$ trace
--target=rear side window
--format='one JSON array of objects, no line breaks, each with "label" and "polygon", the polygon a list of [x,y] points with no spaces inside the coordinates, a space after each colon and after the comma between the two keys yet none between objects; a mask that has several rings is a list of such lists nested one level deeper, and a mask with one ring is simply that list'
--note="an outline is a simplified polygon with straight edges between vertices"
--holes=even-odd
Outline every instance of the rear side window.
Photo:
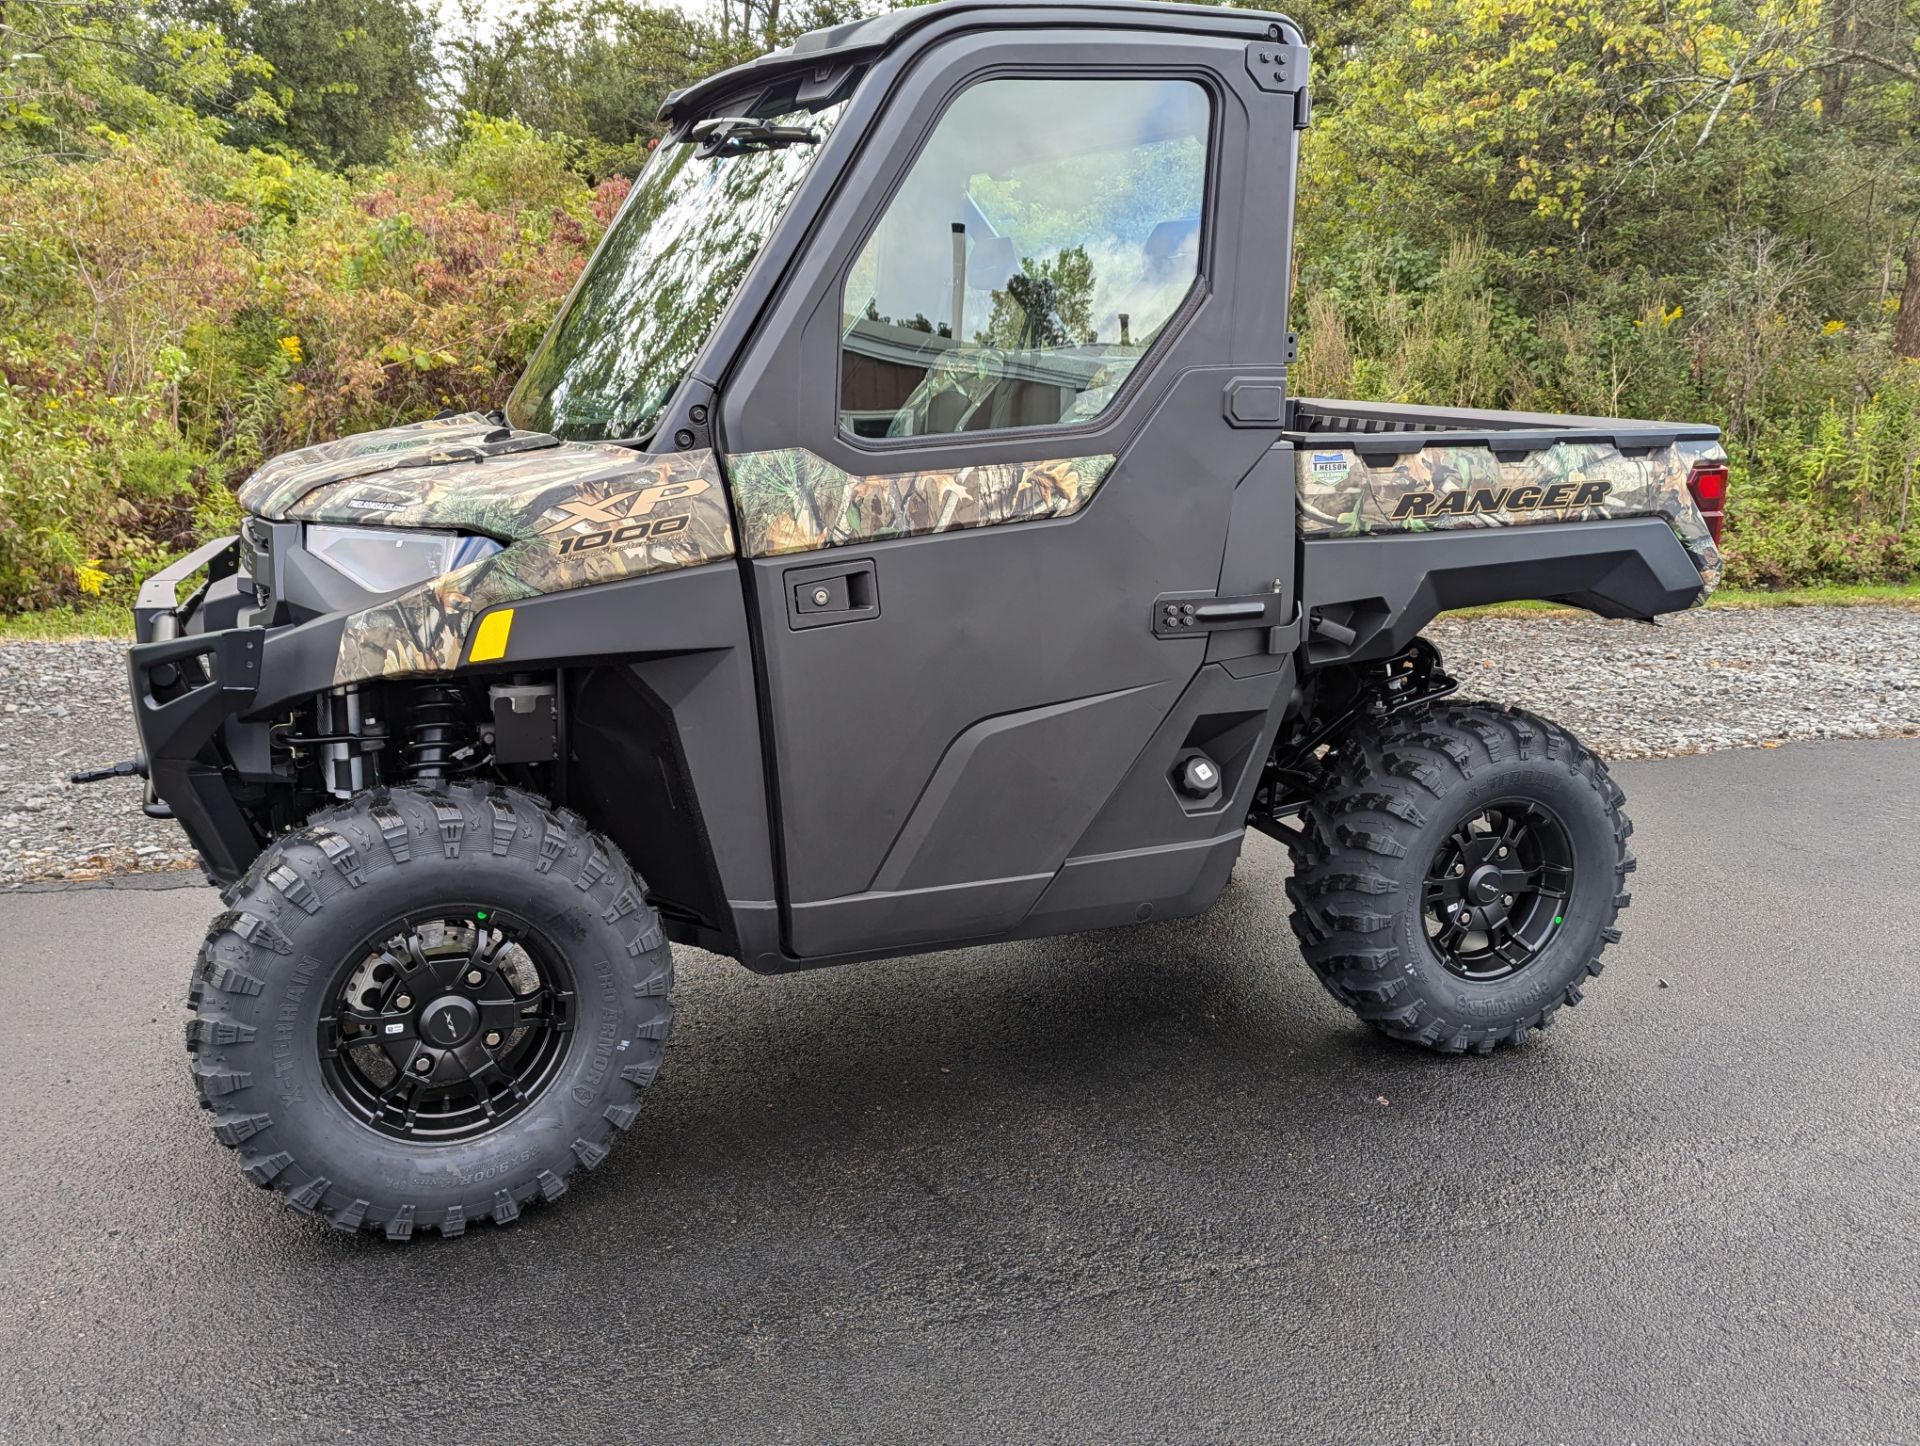
[{"label": "rear side window", "polygon": [[1097,417],[1191,292],[1198,277],[1210,109],[1206,91],[1190,80],[998,79],[971,86],[948,108],[854,263],[842,299],[841,428],[863,438],[906,437],[1070,424]]}]

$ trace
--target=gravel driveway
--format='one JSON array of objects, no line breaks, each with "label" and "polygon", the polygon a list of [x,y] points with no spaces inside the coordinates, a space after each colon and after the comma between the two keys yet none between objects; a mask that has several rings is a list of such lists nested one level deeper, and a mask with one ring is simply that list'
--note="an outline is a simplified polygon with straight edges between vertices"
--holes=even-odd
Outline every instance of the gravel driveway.
[{"label": "gravel driveway", "polygon": [[[1656,627],[1556,614],[1520,619],[1442,619],[1429,630],[1463,684],[1462,693],[1526,706],[1568,725],[1610,758],[1641,758],[1806,739],[1920,735],[1920,611],[1863,607],[1709,611],[1675,615]],[[0,644],[0,884],[195,866],[194,855],[176,826],[140,815],[140,782],[131,778],[75,789],[64,782],[70,771],[128,758],[135,749],[122,643],[114,641]]]}]

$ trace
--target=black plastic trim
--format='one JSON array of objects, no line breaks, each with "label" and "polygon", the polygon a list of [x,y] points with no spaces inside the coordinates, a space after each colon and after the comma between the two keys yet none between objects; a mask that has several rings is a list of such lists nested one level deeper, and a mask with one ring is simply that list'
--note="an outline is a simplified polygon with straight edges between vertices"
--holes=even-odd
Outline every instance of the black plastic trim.
[{"label": "black plastic trim", "polygon": [[[802,34],[791,46],[738,65],[669,94],[660,106],[659,119],[677,122],[699,114],[716,102],[797,73],[811,75],[851,61],[883,55],[918,30],[934,30],[933,37],[983,25],[1002,30],[1013,25],[1078,24],[1092,29],[1143,28],[1273,39],[1282,44],[1302,44],[1300,25],[1281,13],[1159,3],[1155,0],[959,0],[939,4],[903,9]],[[1305,89],[1304,67],[1298,86]]]},{"label": "black plastic trim", "polygon": [[1314,665],[1385,658],[1399,653],[1441,611],[1492,603],[1535,599],[1566,603],[1607,617],[1646,619],[1687,608],[1700,599],[1705,585],[1689,554],[1664,518],[1650,517],[1609,521],[1469,529],[1308,541],[1303,550],[1302,605],[1323,628],[1310,632],[1309,661]]},{"label": "black plastic trim", "polygon": [[[129,674],[137,729],[156,796],[169,806],[200,854],[210,875],[221,882],[237,878],[258,851],[260,842],[232,797],[230,783],[218,761],[208,759],[209,745],[229,718],[246,710],[254,699],[261,673],[265,635],[261,628],[241,628],[137,644],[129,652]],[[210,675],[195,683],[191,672],[202,669]],[[162,697],[185,683],[183,691]]]},{"label": "black plastic trim", "polygon": [[176,619],[182,608],[178,595],[179,586],[204,568],[208,571],[208,585],[235,575],[239,567],[239,536],[235,534],[215,539],[148,577],[139,589],[134,608],[136,640],[142,643],[152,642],[171,635],[162,619]]},{"label": "black plastic trim", "polygon": [[1661,449],[1681,440],[1719,440],[1719,428],[1709,425],[1481,409],[1431,407],[1298,397],[1291,400],[1287,436],[1301,446],[1338,447],[1359,452],[1363,459],[1378,455],[1387,466],[1396,458],[1432,446],[1485,446],[1499,453],[1528,454],[1561,443],[1604,443],[1628,454]]}]

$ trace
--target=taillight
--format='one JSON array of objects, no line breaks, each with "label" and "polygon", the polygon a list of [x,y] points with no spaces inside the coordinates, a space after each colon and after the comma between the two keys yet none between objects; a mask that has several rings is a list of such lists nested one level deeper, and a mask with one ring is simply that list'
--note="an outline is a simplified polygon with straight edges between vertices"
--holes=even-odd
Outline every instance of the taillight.
[{"label": "taillight", "polygon": [[1719,543],[1722,531],[1728,486],[1728,468],[1725,462],[1704,461],[1695,464],[1688,479],[1689,490],[1714,542]]}]

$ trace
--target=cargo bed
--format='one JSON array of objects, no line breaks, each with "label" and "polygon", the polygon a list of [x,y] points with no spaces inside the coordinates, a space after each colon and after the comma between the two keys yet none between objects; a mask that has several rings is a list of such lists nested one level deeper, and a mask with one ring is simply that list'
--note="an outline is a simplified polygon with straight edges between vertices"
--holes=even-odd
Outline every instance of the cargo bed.
[{"label": "cargo bed", "polygon": [[1561,601],[1613,617],[1650,617],[1703,600],[1719,580],[1721,564],[1715,537],[1696,495],[1704,480],[1725,492],[1725,456],[1715,427],[1550,414],[1425,407],[1298,398],[1290,404],[1286,437],[1294,449],[1303,553],[1303,595],[1314,619],[1311,647],[1317,660],[1388,655],[1402,647],[1438,611],[1519,596]]}]

